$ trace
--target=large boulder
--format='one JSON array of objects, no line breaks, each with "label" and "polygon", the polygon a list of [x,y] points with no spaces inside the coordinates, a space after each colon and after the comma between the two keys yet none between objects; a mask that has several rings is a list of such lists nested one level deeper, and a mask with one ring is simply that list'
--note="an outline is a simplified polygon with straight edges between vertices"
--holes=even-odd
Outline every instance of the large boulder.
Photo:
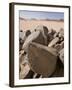
[{"label": "large boulder", "polygon": [[28,52],[29,64],[32,71],[36,73],[40,74],[45,77],[47,76],[47,77],[51,75],[54,71],[56,67],[57,57],[58,59],[57,54],[58,54],[56,50],[57,49],[51,48],[49,46],[49,48],[46,46],[35,43],[30,43],[30,44],[28,48]]},{"label": "large boulder", "polygon": [[35,31],[40,31],[41,32],[43,37],[44,37],[45,45],[48,45],[48,33],[49,31],[47,27],[43,25],[40,25],[36,27]]}]

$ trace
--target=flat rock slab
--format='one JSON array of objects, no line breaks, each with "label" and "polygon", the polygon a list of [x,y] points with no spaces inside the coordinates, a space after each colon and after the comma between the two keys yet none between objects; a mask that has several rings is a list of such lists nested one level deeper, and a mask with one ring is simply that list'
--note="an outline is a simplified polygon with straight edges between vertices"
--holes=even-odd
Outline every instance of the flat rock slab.
[{"label": "flat rock slab", "polygon": [[57,57],[57,53],[56,49],[52,48],[49,47],[49,48],[43,45],[42,45],[35,43],[30,43],[29,47],[28,48],[28,53],[29,63],[31,70],[35,72],[36,73],[40,74],[44,76],[50,76],[54,71],[56,67]]}]

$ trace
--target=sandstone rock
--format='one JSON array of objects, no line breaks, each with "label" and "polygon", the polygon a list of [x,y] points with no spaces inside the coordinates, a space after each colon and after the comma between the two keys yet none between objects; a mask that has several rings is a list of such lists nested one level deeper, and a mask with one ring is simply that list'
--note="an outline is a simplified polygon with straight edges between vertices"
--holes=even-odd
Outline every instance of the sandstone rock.
[{"label": "sandstone rock", "polygon": [[42,45],[35,43],[30,43],[28,50],[29,66],[30,65],[31,70],[35,72],[36,73],[40,74],[44,76],[48,76],[47,77],[51,75],[54,71],[56,67],[57,57],[57,52],[54,48],[50,48],[49,46],[49,48],[43,45]]},{"label": "sandstone rock", "polygon": [[51,47],[56,44],[59,40],[59,38],[57,37],[55,38],[49,43],[48,47]]}]

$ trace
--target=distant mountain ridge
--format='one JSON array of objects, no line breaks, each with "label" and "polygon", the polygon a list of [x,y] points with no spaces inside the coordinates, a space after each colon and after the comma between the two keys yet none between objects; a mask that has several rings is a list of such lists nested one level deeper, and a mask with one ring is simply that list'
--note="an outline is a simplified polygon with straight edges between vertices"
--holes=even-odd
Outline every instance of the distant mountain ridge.
[{"label": "distant mountain ridge", "polygon": [[22,20],[27,20],[25,21],[30,20],[37,20],[48,21],[60,21],[64,22],[64,19],[39,19],[33,18],[29,19],[20,17],[19,19]]}]

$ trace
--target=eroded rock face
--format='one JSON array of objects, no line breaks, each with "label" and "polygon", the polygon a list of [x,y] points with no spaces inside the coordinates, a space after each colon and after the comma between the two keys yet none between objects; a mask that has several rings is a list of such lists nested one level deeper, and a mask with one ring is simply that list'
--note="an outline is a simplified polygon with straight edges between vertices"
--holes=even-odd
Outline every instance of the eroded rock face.
[{"label": "eroded rock face", "polygon": [[27,50],[28,46],[30,42],[35,42],[43,45],[47,45],[47,38],[46,33],[47,35],[48,31],[47,27],[43,26],[38,26],[35,30],[35,31],[30,34],[23,45],[23,49],[26,50]]},{"label": "eroded rock face", "polygon": [[35,31],[40,31],[44,34],[43,35],[47,36],[49,31],[47,27],[43,25],[40,25],[36,27]]},{"label": "eroded rock face", "polygon": [[28,37],[24,43],[22,49],[26,51],[27,52],[28,47],[30,43],[31,42],[37,38],[39,36],[40,32],[41,31],[37,31],[37,32],[30,33],[32,34],[28,36]]},{"label": "eroded rock face", "polygon": [[[40,25],[36,27],[35,32],[40,31],[40,33],[42,34],[37,37],[37,40],[35,40],[37,42],[37,40],[39,41],[40,44],[47,45],[47,36],[48,36],[48,32],[49,32],[48,29],[46,26]],[[43,41],[44,43],[40,43],[42,37],[44,41]],[[39,39],[39,40],[38,39]]]},{"label": "eroded rock face", "polygon": [[48,47],[51,47],[56,44],[59,40],[59,38],[57,37],[55,38],[49,43]]},{"label": "eroded rock face", "polygon": [[54,71],[56,67],[57,57],[57,51],[53,48],[49,48],[39,44],[35,43],[30,43],[28,50],[28,52],[29,64],[32,70],[36,73],[40,74],[44,76],[48,76],[47,77],[51,75]]}]

